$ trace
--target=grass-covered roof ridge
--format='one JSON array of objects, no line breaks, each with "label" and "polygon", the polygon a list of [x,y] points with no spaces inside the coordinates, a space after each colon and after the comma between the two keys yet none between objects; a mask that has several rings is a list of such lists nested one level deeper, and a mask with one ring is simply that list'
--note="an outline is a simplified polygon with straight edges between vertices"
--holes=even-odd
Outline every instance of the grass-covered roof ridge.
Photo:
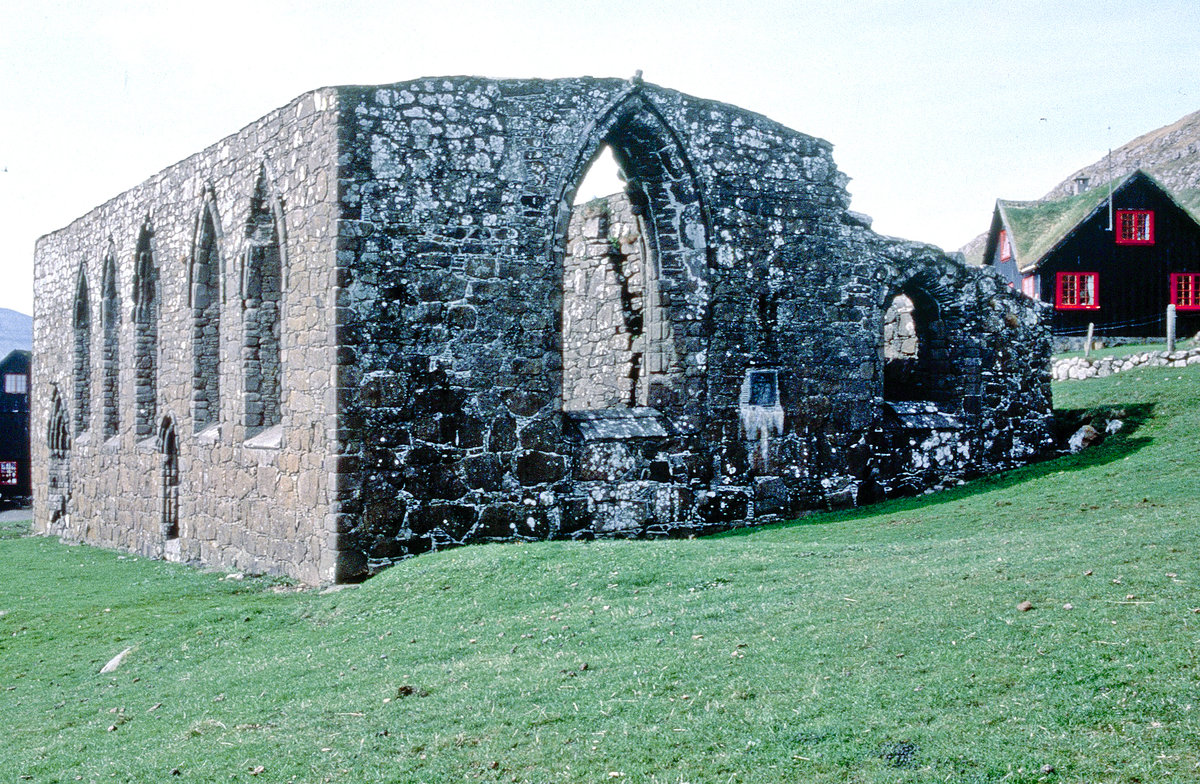
[{"label": "grass-covered roof ridge", "polygon": [[1083,193],[1062,198],[1031,201],[997,200],[997,206],[1010,239],[1018,269],[1027,271],[1039,266],[1043,258],[1056,247],[1082,223],[1107,204],[1110,192],[1114,197],[1135,179],[1143,178],[1161,191],[1193,220],[1200,224],[1200,188],[1174,193],[1151,174],[1139,169],[1122,178],[1093,186]]},{"label": "grass-covered roof ridge", "polygon": [[998,200],[997,204],[1009,233],[1009,237],[1018,267],[1023,270],[1033,267],[1060,241],[1107,200],[1109,190],[1106,183],[1069,198],[1047,202]]}]

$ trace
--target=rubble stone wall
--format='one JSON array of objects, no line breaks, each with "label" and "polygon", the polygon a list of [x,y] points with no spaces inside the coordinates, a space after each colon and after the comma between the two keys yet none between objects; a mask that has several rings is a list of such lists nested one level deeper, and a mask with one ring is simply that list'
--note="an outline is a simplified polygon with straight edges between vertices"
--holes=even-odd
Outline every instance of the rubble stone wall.
[{"label": "rubble stone wall", "polygon": [[563,354],[563,410],[582,410],[645,404],[645,384],[640,381],[650,336],[645,335],[647,282],[642,233],[627,196],[620,194],[590,202],[572,211],[567,235],[563,279],[562,332]]},{"label": "rubble stone wall", "polygon": [[[343,335],[354,359],[343,366],[348,439],[342,446],[362,471],[340,500],[347,538],[361,544],[364,572],[424,549],[495,539],[692,533],[905,491],[880,473],[871,451],[882,439],[884,304],[911,283],[942,305],[923,368],[940,402],[960,419],[967,458],[957,457],[944,482],[1025,461],[1048,446],[1049,400],[1044,369],[1026,359],[1049,355],[1035,309],[1004,292],[992,274],[967,268],[935,249],[883,240],[855,213],[826,143],[748,112],[634,81],[574,79],[548,81],[454,78],[344,91],[343,186],[346,219],[342,225],[347,304]],[[574,189],[601,143],[610,146],[629,181],[627,194],[647,248],[642,284],[628,274],[630,302],[641,293],[641,340],[608,295],[584,305],[578,291],[608,292],[620,286],[599,216],[570,212]],[[623,386],[640,348],[639,387],[629,399]],[[1004,432],[979,433],[985,423]]]},{"label": "rubble stone wall", "polygon": [[[471,542],[538,538],[693,534],[924,489],[1027,461],[1049,448],[1048,335],[1034,303],[1009,291],[992,272],[968,268],[938,249],[880,237],[855,213],[828,143],[735,107],[674,92],[633,79],[496,80],[456,77],[317,90],[107,203],[39,243],[36,266],[34,450],[37,530],[157,555],[324,582],[357,579],[419,551]],[[594,214],[571,210],[576,189],[601,145],[610,147],[627,180],[625,194]],[[115,437],[101,439],[104,272],[109,257],[115,268]],[[147,225],[157,287],[157,330],[134,333],[133,284],[139,233]],[[885,361],[885,313],[899,294],[911,299],[918,354]],[[155,379],[156,437],[135,435],[135,379]],[[87,426],[66,432],[85,402]],[[82,286],[91,316],[76,318]],[[134,355],[159,360],[136,374]],[[167,518],[178,497],[178,537]]]}]

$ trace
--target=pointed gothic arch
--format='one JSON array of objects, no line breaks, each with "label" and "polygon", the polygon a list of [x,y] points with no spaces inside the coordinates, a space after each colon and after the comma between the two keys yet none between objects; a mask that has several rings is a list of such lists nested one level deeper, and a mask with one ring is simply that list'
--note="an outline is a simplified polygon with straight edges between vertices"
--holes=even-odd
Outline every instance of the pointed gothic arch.
[{"label": "pointed gothic arch", "polygon": [[246,427],[254,431],[280,424],[282,376],[281,355],[281,313],[283,305],[283,276],[282,215],[277,201],[270,196],[265,167],[260,169],[250,206],[245,232],[247,242],[241,284],[244,329],[242,347],[244,409]]},{"label": "pointed gothic arch", "polygon": [[159,298],[158,293],[158,272],[152,247],[153,230],[148,219],[141,228],[136,246],[133,285],[133,318],[135,330],[134,345],[135,433],[138,438],[145,438],[153,435],[157,406]]},{"label": "pointed gothic arch", "polygon": [[[945,269],[921,266],[900,276],[885,290],[881,306],[880,356],[882,363],[882,398],[888,401],[923,401],[933,403],[946,412],[957,411],[970,384],[958,355],[972,340],[971,336],[959,334],[964,315],[955,290],[943,280]],[[897,333],[888,336],[888,323],[894,319]]]},{"label": "pointed gothic arch", "polygon": [[68,410],[56,385],[52,385],[50,415],[47,426],[48,466],[48,496],[47,503],[50,514],[50,533],[64,533],[69,521],[71,490],[71,476],[70,463],[71,441]]},{"label": "pointed gothic arch", "polygon": [[193,317],[193,387],[192,406],[194,430],[199,431],[217,423],[220,415],[220,389],[221,305],[223,298],[224,267],[220,246],[220,221],[218,217],[213,192],[208,190],[197,220],[190,276],[189,300]]},{"label": "pointed gothic arch", "polygon": [[74,431],[77,435],[87,430],[90,424],[92,371],[91,352],[91,309],[85,265],[81,265],[78,275],[73,313],[73,383],[75,404],[74,421]]},{"label": "pointed gothic arch", "polygon": [[160,528],[163,539],[167,541],[179,538],[180,534],[179,496],[180,474],[179,455],[179,443],[174,420],[169,414],[163,417],[158,429],[157,444],[161,460],[160,484],[161,488],[161,511]]},{"label": "pointed gothic arch", "polygon": [[706,388],[703,372],[707,348],[705,325],[709,317],[710,221],[704,201],[703,189],[680,138],[636,82],[587,128],[560,181],[554,233],[549,251],[551,263],[563,269],[573,200],[578,185],[603,147],[608,146],[627,181],[626,192],[636,216],[645,256],[640,351],[635,351],[630,370],[638,375],[631,403],[651,406],[670,417],[682,430],[695,430],[702,426],[696,411],[703,411]]},{"label": "pointed gothic arch", "polygon": [[117,436],[120,426],[120,340],[121,312],[115,250],[111,246],[104,262],[101,291],[101,315],[103,336],[102,353],[102,436],[105,440]]}]

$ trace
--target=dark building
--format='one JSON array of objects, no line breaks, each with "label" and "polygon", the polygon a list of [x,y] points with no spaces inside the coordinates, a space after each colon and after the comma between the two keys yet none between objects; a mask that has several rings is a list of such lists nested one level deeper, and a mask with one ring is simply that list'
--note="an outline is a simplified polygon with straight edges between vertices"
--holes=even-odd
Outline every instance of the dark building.
[{"label": "dark building", "polygon": [[30,422],[29,386],[31,351],[13,350],[0,363],[0,378],[4,384],[0,392],[0,501],[24,503],[31,497],[30,458]]},{"label": "dark building", "polygon": [[1178,335],[1190,335],[1200,330],[1200,223],[1177,199],[1152,177],[1139,170],[1112,184],[1088,188],[1086,178],[1080,178],[1074,195],[1059,200],[1028,202],[997,200],[985,250],[985,264],[994,267],[1017,291],[1054,305],[1052,327],[1055,337],[1083,336],[1091,322],[1097,336],[1148,338],[1165,336],[1167,305],[1176,305]]}]

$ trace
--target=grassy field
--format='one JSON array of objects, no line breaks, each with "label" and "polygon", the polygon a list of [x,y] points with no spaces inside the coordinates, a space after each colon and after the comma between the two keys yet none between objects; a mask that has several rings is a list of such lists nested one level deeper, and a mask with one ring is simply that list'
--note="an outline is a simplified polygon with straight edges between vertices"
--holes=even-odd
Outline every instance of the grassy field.
[{"label": "grassy field", "polygon": [[[511,544],[465,548],[413,558],[359,587],[330,594],[293,590],[270,579],[222,580],[221,575],[22,535],[20,525],[0,529],[0,711],[8,730],[0,746],[0,779],[5,781],[508,782],[1152,782],[1200,780],[1200,527],[1196,523],[1196,469],[1200,464],[1200,367],[1138,371],[1056,387],[1060,407],[1121,409],[1126,429],[1092,450],[930,496],[725,536],[681,541]],[[132,649],[116,672],[100,675],[101,666],[126,648]]]},{"label": "grassy field", "polygon": [[[1091,352],[1089,356],[1093,359],[1098,359],[1106,357],[1122,357],[1134,354],[1149,352],[1161,352],[1167,350],[1165,341],[1153,343],[1127,344],[1096,349]],[[1081,351],[1066,352],[1054,355],[1056,359],[1083,357],[1085,352]],[[1191,349],[1195,344],[1191,339],[1182,339],[1177,342],[1177,350]]]}]

